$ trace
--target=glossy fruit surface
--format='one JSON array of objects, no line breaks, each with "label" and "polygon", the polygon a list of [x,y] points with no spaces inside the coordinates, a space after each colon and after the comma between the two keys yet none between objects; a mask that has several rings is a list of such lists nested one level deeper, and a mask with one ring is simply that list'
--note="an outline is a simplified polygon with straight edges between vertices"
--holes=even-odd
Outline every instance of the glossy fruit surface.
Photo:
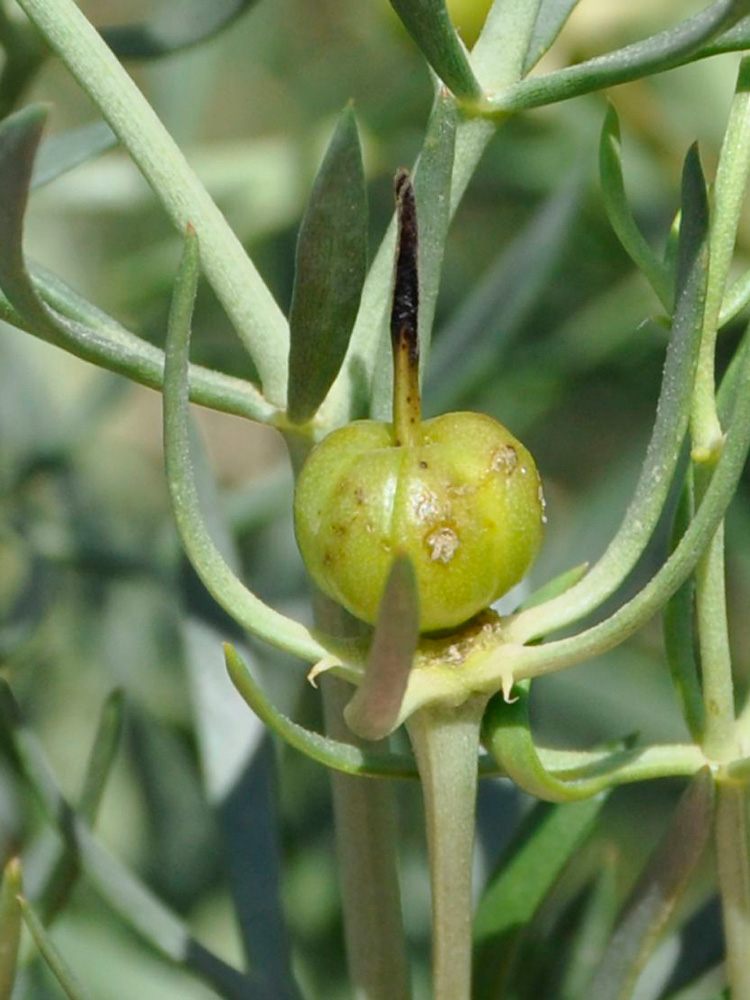
[{"label": "glossy fruit surface", "polygon": [[308,569],[319,588],[361,620],[374,623],[392,560],[398,552],[407,552],[415,568],[420,606],[420,632],[455,628],[492,603],[522,578],[539,550],[544,519],[541,486],[535,464],[528,450],[501,425],[486,415],[458,411],[422,423],[419,443],[398,446],[391,424],[361,420],[332,433],[311,452],[300,474],[295,499],[295,527],[300,550]]}]

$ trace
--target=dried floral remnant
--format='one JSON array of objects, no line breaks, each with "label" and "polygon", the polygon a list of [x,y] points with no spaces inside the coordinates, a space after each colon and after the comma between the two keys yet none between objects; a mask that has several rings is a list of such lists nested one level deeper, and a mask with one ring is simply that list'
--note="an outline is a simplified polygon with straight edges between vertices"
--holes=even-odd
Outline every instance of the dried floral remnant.
[{"label": "dried floral remnant", "polygon": [[426,543],[430,550],[430,557],[433,562],[441,562],[445,564],[449,563],[452,559],[459,545],[459,540],[457,534],[452,528],[444,526],[432,532],[426,539]]}]

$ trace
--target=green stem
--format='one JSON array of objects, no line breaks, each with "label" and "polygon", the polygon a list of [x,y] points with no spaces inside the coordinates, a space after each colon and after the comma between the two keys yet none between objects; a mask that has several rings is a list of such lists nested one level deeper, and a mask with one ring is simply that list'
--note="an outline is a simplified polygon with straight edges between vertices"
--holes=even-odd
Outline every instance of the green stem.
[{"label": "green stem", "polygon": [[21,0],[19,4],[99,108],[144,175],[180,232],[192,224],[200,240],[202,264],[208,279],[258,368],[266,396],[279,407],[285,403],[288,344],[288,327],[280,309],[237,238],[144,96],[73,0]]},{"label": "green stem", "polygon": [[[331,772],[331,781],[348,966],[355,1000],[408,1000],[410,993],[398,874],[398,846],[395,797],[392,785],[383,781]],[[352,695],[352,686],[336,677],[324,676],[321,681],[326,733],[332,738],[356,744],[357,740],[344,721],[342,712]],[[319,627],[332,634],[347,634],[351,621],[345,612],[322,595],[315,594],[315,619]]]},{"label": "green stem", "polygon": [[415,714],[407,724],[417,760],[423,790],[429,854],[432,900],[433,1000],[469,1000],[471,988],[472,920],[472,868],[474,843],[479,731],[486,698],[474,697],[457,708],[425,708]]},{"label": "green stem", "polygon": [[732,1000],[748,1000],[750,996],[750,906],[750,866],[748,853],[747,804],[747,791],[742,785],[720,784],[717,789],[716,850],[719,884],[721,892],[726,953],[726,969]]}]

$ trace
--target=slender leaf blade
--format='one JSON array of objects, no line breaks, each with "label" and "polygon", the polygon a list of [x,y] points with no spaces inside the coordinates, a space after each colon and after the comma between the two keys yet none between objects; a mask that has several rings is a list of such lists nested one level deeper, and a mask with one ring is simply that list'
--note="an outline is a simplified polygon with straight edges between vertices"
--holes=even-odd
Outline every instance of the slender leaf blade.
[{"label": "slender leaf blade", "polygon": [[33,168],[30,185],[32,189],[43,187],[64,174],[116,147],[120,141],[108,124],[101,119],[82,126],[53,135],[43,140],[40,145]]},{"label": "slender leaf blade", "polygon": [[416,576],[411,560],[405,555],[399,555],[394,560],[383,593],[364,677],[344,714],[347,724],[353,732],[364,739],[379,740],[390,734],[397,724],[419,636],[419,613]]},{"label": "slender leaf blade", "polygon": [[602,860],[601,868],[589,889],[583,913],[569,950],[569,957],[560,991],[561,1000],[577,1000],[588,995],[588,987],[615,925],[618,903],[616,856],[613,851],[606,851]]},{"label": "slender leaf blade", "polygon": [[667,312],[671,314],[673,294],[669,271],[646,241],[637,224],[631,210],[626,193],[623,175],[619,119],[614,106],[610,105],[602,129],[599,153],[599,161],[601,185],[605,206],[610,223],[624,248],[638,268],[648,280]]},{"label": "slender leaf blade", "polygon": [[22,914],[17,897],[21,890],[21,867],[18,859],[14,858],[9,861],[4,870],[0,887],[0,1000],[10,1000],[16,977],[18,955],[21,939]]},{"label": "slender leaf blade", "polygon": [[418,777],[414,759],[411,755],[369,750],[363,747],[337,740],[306,729],[281,713],[265,695],[234,647],[226,643],[224,647],[227,670],[234,686],[247,705],[266,726],[290,746],[323,765],[346,774],[361,776],[403,778],[414,779]]},{"label": "slender leaf blade", "polygon": [[474,940],[479,949],[476,964],[476,993],[478,1000],[503,995],[503,990],[512,974],[522,945],[524,929],[530,922],[566,864],[594,826],[607,796],[603,795],[580,802],[555,805],[538,804],[526,820],[515,841],[491,878],[480,899],[474,922]]},{"label": "slender leaf blade", "polygon": [[647,544],[661,514],[681,451],[682,443],[687,429],[704,312],[707,277],[708,204],[706,189],[697,149],[693,146],[687,155],[683,172],[682,219],[680,235],[674,315],[654,425],[639,479],[620,527],[604,553],[578,584],[546,604],[521,613],[509,628],[514,637],[535,638],[580,619],[614,592],[634,566]]},{"label": "slender leaf blade", "polygon": [[637,977],[654,948],[660,932],[685,889],[710,838],[714,806],[714,783],[710,770],[706,767],[697,774],[683,794],[672,821],[656,848],[631,894],[590,986],[590,994],[601,1000],[624,1000],[631,995]]},{"label": "slender leaf blade", "polygon": [[172,506],[181,540],[194,568],[211,595],[239,624],[280,648],[314,662],[327,655],[327,651],[303,625],[286,617],[263,603],[238,579],[212,539],[201,512],[191,453],[188,427],[189,375],[189,349],[192,314],[198,279],[199,255],[195,234],[188,232],[182,261],[178,272],[168,326],[163,398],[164,410],[163,424],[166,474]]},{"label": "slender leaf blade", "polygon": [[48,820],[60,833],[69,847],[79,858],[81,866],[99,893],[132,929],[157,951],[171,960],[192,969],[225,996],[234,1000],[268,1000],[260,985],[229,966],[195,940],[183,922],[124,866],[101,846],[64,798],[48,761],[39,743],[24,721],[19,708],[6,681],[0,678],[0,715],[20,761],[24,773]]},{"label": "slender leaf blade", "polygon": [[208,40],[228,27],[244,13],[252,7],[257,0],[212,0],[208,3],[200,0],[186,6],[185,2],[172,2],[170,6],[160,9],[145,21],[131,24],[108,26],[101,31],[106,42],[121,59],[153,59],[184,50]]},{"label": "slender leaf blade", "polygon": [[529,43],[523,67],[523,75],[526,75],[551,47],[580,0],[542,0]]},{"label": "slender leaf blade", "polygon": [[32,906],[21,896],[19,902],[24,921],[30,932],[41,955],[65,994],[71,1000],[86,1000],[90,996],[79,983],[46,930],[42,921]]},{"label": "slender leaf blade", "polygon": [[389,0],[414,41],[436,74],[458,98],[471,101],[481,96],[481,88],[472,70],[466,53],[452,24],[445,0]]},{"label": "slender leaf blade", "polygon": [[347,107],[342,114],[316,178],[299,234],[290,318],[288,416],[295,423],[304,423],[312,417],[324,399],[339,371],[347,351],[358,309],[367,266],[367,195],[360,142],[353,108]]}]

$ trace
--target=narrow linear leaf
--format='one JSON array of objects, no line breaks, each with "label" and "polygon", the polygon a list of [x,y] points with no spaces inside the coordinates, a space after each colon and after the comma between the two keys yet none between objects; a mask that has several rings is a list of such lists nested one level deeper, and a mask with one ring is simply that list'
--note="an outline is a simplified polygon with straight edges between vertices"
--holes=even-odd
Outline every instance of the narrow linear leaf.
[{"label": "narrow linear leaf", "polygon": [[207,41],[228,27],[253,6],[256,0],[199,0],[186,6],[184,2],[173,2],[165,8],[161,8],[147,20],[140,23],[110,26],[103,29],[101,33],[107,43],[121,59],[151,59],[178,52]]},{"label": "narrow linear leaf", "polygon": [[[750,272],[746,272],[735,280],[727,290],[722,306],[718,324],[720,329],[736,317],[750,302]],[[750,47],[750,37],[747,43]]]},{"label": "narrow linear leaf", "polygon": [[474,941],[479,948],[476,965],[477,998],[500,996],[512,973],[522,942],[524,928],[528,925],[566,864],[592,830],[606,798],[602,796],[577,803],[554,805],[539,804],[530,813],[509,850],[489,882],[479,901],[474,924]]},{"label": "narrow linear leaf", "polygon": [[7,683],[0,678],[0,716],[21,764],[22,769],[48,820],[61,834],[69,848],[77,854],[82,868],[99,893],[130,927],[158,952],[177,963],[191,969],[216,988],[221,995],[236,1000],[268,1000],[258,984],[244,976],[207,950],[193,938],[186,926],[123,865],[99,845],[84,822],[77,816],[63,796],[42,748],[23,720],[20,710]]},{"label": "narrow linear leaf", "polygon": [[364,739],[379,740],[390,734],[397,725],[403,697],[406,689],[419,636],[419,613],[416,577],[412,563],[407,555],[399,555],[394,560],[383,592],[364,676],[354,696],[345,709],[344,716],[347,724],[354,733]]},{"label": "narrow linear leaf", "polygon": [[188,233],[175,287],[167,337],[164,391],[164,440],[166,473],[173,511],[182,542],[194,568],[213,597],[238,623],[266,641],[302,658],[315,662],[326,656],[327,651],[304,626],[271,609],[247,589],[235,575],[211,538],[201,515],[190,450],[188,426],[188,356],[192,313],[199,271],[199,254],[195,234]]},{"label": "narrow linear leaf", "polygon": [[[663,626],[665,652],[672,679],[688,729],[698,744],[704,731],[704,709],[695,646],[694,595],[695,587],[693,579],[689,578],[672,596],[664,607]],[[669,552],[674,552],[694,515],[694,495],[692,477],[692,468],[688,468],[674,520]]]},{"label": "narrow linear leaf", "polygon": [[702,855],[711,834],[714,800],[714,782],[708,767],[697,774],[682,797],[671,823],[651,857],[630,896],[590,986],[590,994],[600,1000],[627,1000],[631,995],[639,974],[655,946],[660,933],[687,885]]},{"label": "narrow linear leaf", "polygon": [[551,47],[555,41],[580,0],[542,0],[527,51],[523,67],[524,77]]},{"label": "narrow linear leaf", "polygon": [[606,946],[615,924],[618,905],[618,893],[616,865],[616,854],[611,850],[604,850],[600,869],[589,890],[582,915],[569,949],[569,957],[560,991],[561,1000],[577,1000],[588,995],[588,987]]},{"label": "narrow linear leaf", "polygon": [[602,129],[599,153],[599,162],[602,192],[609,221],[622,245],[637,267],[648,280],[668,314],[672,312],[673,291],[669,272],[645,239],[636,222],[630,207],[624,185],[619,119],[614,106],[610,105]]},{"label": "narrow linear leaf", "polygon": [[108,124],[101,119],[88,124],[56,134],[41,141],[33,168],[30,185],[32,189],[43,187],[64,174],[116,147],[120,141]]},{"label": "narrow linear leaf", "polygon": [[[181,616],[184,660],[198,740],[198,746],[206,797],[215,814],[225,844],[224,865],[248,966],[266,981],[269,993],[280,1000],[300,1000],[294,979],[281,895],[281,874],[280,837],[274,755],[264,725],[248,714],[226,674],[221,643],[226,626],[215,624],[210,617],[185,610]],[[232,551],[235,547],[227,524],[223,521],[215,488],[209,510],[213,527],[218,521]]]},{"label": "narrow linear leaf", "polygon": [[466,53],[456,33],[444,0],[389,0],[401,19],[412,38],[436,74],[455,95],[462,100],[473,101],[481,96],[481,88],[473,73]]},{"label": "narrow linear leaf", "polygon": [[20,861],[17,857],[9,861],[4,870],[0,887],[0,1000],[10,1000],[16,976],[18,953],[20,947],[22,916],[17,897],[22,890]]},{"label": "narrow linear leaf", "polygon": [[274,732],[286,743],[312,759],[332,769],[351,775],[417,779],[416,763],[411,755],[370,751],[364,748],[330,738],[304,728],[279,712],[266,697],[234,647],[224,644],[227,670],[234,686],[248,706],[269,729]]},{"label": "narrow linear leaf", "polygon": [[485,376],[535,307],[562,254],[580,203],[582,188],[577,174],[546,200],[523,229],[499,255],[485,276],[435,340],[432,350],[424,395],[431,409],[442,411],[457,403]]},{"label": "narrow linear leaf", "polygon": [[310,419],[323,401],[342,365],[358,310],[367,268],[367,197],[362,154],[355,116],[352,107],[347,107],[342,114],[316,178],[299,234],[290,317],[288,416],[293,423],[303,423]]},{"label": "narrow linear leaf", "polygon": [[588,777],[561,778],[548,770],[534,745],[529,716],[529,702],[530,680],[513,685],[514,701],[507,703],[500,694],[490,700],[482,722],[482,741],[497,760],[503,770],[525,791],[545,801],[554,802],[574,801],[588,798],[610,788],[614,771],[629,759],[626,745],[622,744],[612,752],[609,762],[600,762],[595,773]]},{"label": "narrow linear leaf", "polygon": [[[119,688],[109,695],[104,704],[95,736],[89,755],[82,789],[78,804],[78,812],[82,820],[90,827],[94,826],[119,745],[122,730],[123,712],[123,693]],[[64,847],[53,857],[48,873],[44,878],[39,907],[44,925],[49,924],[64,906],[78,877],[79,865],[77,855]]]},{"label": "narrow linear leaf", "polygon": [[[640,628],[658,611],[694,570],[702,554],[712,538],[736,492],[750,449],[750,392],[736,392],[734,399],[723,448],[709,485],[696,514],[676,548],[666,562],[637,595],[607,619],[572,637],[544,644],[525,647],[515,673],[518,678],[537,676],[600,654],[622,642]],[[746,333],[743,343],[722,384],[731,376],[736,386],[749,384],[750,378],[750,336]]]},{"label": "narrow linear leaf", "polygon": [[604,553],[582,580],[564,594],[542,606],[520,613],[509,629],[513,639],[523,636],[522,641],[542,636],[579,619],[594,609],[616,590],[634,566],[649,541],[665,503],[687,429],[701,334],[707,279],[708,206],[705,184],[696,148],[692,148],[686,157],[683,175],[682,213],[674,315],[654,425],[641,472],[635,490],[620,527]]},{"label": "narrow linear leaf", "polygon": [[525,80],[510,87],[488,104],[488,108],[501,114],[557,102],[668,70],[702,56],[702,49],[710,40],[745,16],[748,10],[747,0],[717,0],[706,9],[674,26],[641,41],[573,66],[535,78]]},{"label": "narrow linear leaf", "polygon": [[24,920],[43,958],[67,997],[71,1000],[86,1000],[90,995],[83,988],[73,974],[46,930],[44,925],[32,906],[23,897],[19,897],[19,902]]}]

